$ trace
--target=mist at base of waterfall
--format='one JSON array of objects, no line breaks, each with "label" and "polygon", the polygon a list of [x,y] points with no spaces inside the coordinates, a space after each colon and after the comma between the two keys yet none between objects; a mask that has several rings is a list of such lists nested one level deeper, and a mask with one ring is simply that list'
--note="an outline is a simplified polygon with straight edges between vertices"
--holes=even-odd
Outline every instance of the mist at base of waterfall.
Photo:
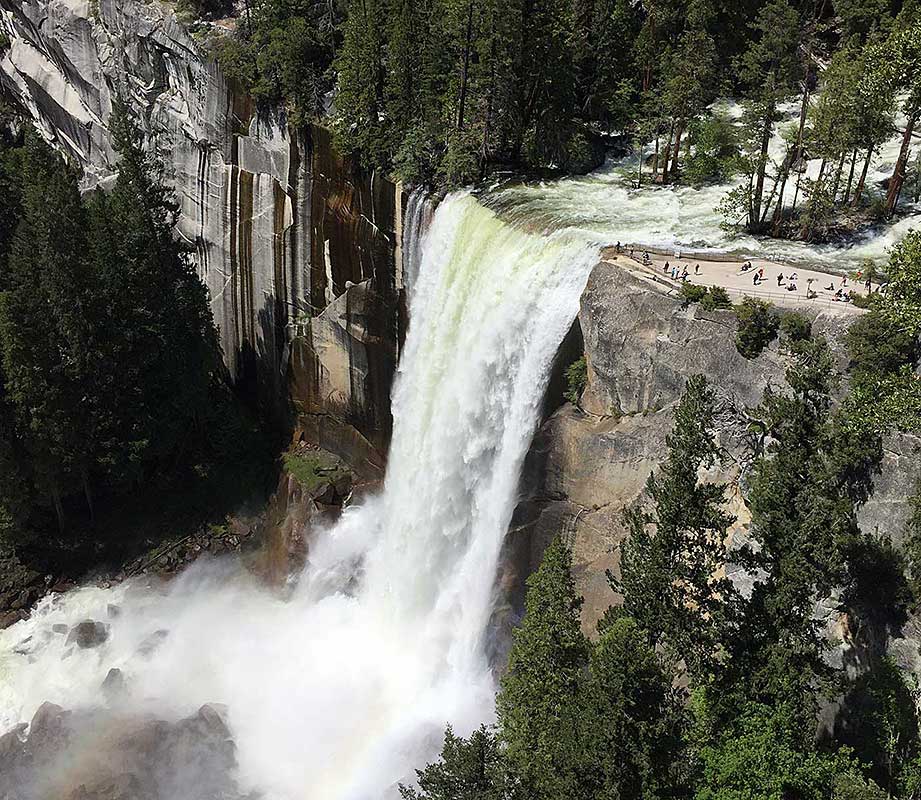
[{"label": "mist at base of waterfall", "polygon": [[[337,524],[314,535],[307,566],[291,596],[283,600],[267,590],[232,559],[199,562],[166,586],[143,579],[109,589],[85,588],[43,600],[30,618],[0,633],[0,732],[30,719],[45,700],[82,713],[89,742],[108,716],[114,726],[146,714],[173,721],[190,717],[206,702],[221,705],[235,748],[237,783],[271,800],[367,800],[396,795],[396,786],[438,753],[446,723],[463,733],[492,718],[495,682],[484,651],[500,548],[515,506],[520,468],[536,426],[551,362],[578,309],[579,297],[598,254],[594,238],[565,232],[539,237],[504,223],[470,196],[458,193],[442,201],[425,236],[413,285],[411,323],[393,394],[394,433],[382,494],[346,510]],[[68,643],[64,631],[86,618],[108,624],[106,640],[86,650]],[[124,687],[106,694],[101,687],[112,669],[120,670]],[[163,785],[183,786],[182,775],[171,775]],[[74,767],[69,753],[62,756],[60,771]],[[45,772],[32,780],[68,779]]]}]

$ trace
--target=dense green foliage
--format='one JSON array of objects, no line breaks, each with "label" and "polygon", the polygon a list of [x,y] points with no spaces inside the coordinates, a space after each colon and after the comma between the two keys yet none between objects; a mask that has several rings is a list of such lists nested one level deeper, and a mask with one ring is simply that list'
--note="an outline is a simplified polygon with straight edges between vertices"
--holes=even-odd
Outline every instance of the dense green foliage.
[{"label": "dense green foliage", "polygon": [[[612,134],[635,150],[637,181],[698,185],[742,177],[721,205],[727,225],[770,234],[820,240],[871,215],[892,216],[905,187],[921,187],[910,162],[912,135],[921,114],[921,25],[916,4],[893,0],[745,0],[741,5],[708,0],[246,0],[233,35],[218,36],[213,44],[226,73],[263,105],[284,103],[294,124],[330,115],[342,151],[411,183],[443,187],[475,183],[494,167],[582,170],[599,163]],[[866,178],[882,144],[897,133],[895,121],[900,110],[907,118],[902,147],[884,195],[871,193]],[[768,146],[791,99],[799,105],[798,121],[782,131],[785,144],[778,153]],[[228,11],[222,0],[183,0],[189,13],[211,19]],[[735,119],[714,102],[725,95],[742,100],[743,117]],[[819,177],[806,178],[801,166],[806,159],[821,159]]]},{"label": "dense green foliage", "polygon": [[[227,76],[250,94],[262,106],[285,104],[292,122],[299,124],[319,116],[325,110],[324,97],[335,86],[331,67],[339,39],[338,25],[342,18],[340,4],[329,0],[246,0],[244,13],[238,21],[236,35],[219,38],[215,43],[215,53]],[[195,2],[221,6],[220,0],[191,0]]]},{"label": "dense green foliage", "polygon": [[567,386],[564,394],[566,399],[575,405],[579,404],[582,394],[585,389],[587,382],[587,364],[584,354],[568,367],[565,374]]},{"label": "dense green foliage", "polygon": [[749,359],[758,357],[768,345],[777,337],[780,327],[780,317],[774,310],[770,303],[753,298],[745,298],[740,304],[736,312],[738,320],[738,330],[736,338],[736,346],[739,353]]},{"label": "dense green foliage", "polygon": [[448,728],[441,759],[418,773],[419,790],[403,788],[406,800],[578,800],[582,798],[622,798],[629,800],[675,796],[687,777],[680,760],[688,720],[671,685],[670,677],[649,645],[646,633],[628,616],[611,611],[595,643],[590,643],[579,630],[578,612],[581,602],[576,596],[571,575],[571,552],[563,542],[557,539],[547,548],[541,568],[529,580],[526,619],[516,633],[507,673],[498,697],[499,725],[497,732],[481,729],[462,741]]},{"label": "dense green foliage", "polygon": [[528,581],[526,618],[515,634],[515,644],[510,655],[508,668],[497,703],[506,757],[528,794],[536,798],[575,797],[578,785],[578,766],[575,751],[579,719],[578,697],[583,673],[589,657],[589,644],[580,630],[579,615],[581,601],[576,598],[571,571],[571,557],[568,549],[558,538],[549,546],[539,569]]},{"label": "dense green foliage", "polygon": [[713,311],[719,309],[727,309],[731,307],[732,303],[726,290],[719,286],[705,287],[689,282],[683,282],[680,287],[680,293],[685,307],[693,303],[699,303],[705,311]]},{"label": "dense green foliage", "polygon": [[97,514],[96,496],[132,492],[152,481],[190,471],[201,478],[219,458],[245,443],[239,413],[226,385],[206,291],[174,231],[177,208],[161,179],[158,167],[143,150],[139,128],[124,113],[116,112],[111,125],[119,158],[119,174],[110,192],[80,197],[77,173],[35,135],[28,134],[23,145],[7,140],[0,156],[0,179],[7,188],[0,211],[0,465],[0,535],[20,543],[55,526],[68,529],[71,518],[83,522]]},{"label": "dense green foliage", "polygon": [[699,471],[715,466],[720,455],[713,439],[715,398],[702,375],[690,378],[685,393],[676,410],[674,428],[666,441],[667,453],[658,474],[651,474],[646,485],[646,503],[625,511],[625,525],[630,535],[621,549],[620,580],[611,577],[613,587],[624,596],[624,608],[650,637],[650,644],[668,651],[675,660],[683,658],[696,675],[706,669],[732,621],[735,592],[730,581],[715,577],[727,558],[726,545],[727,531],[735,520],[722,509],[727,495],[724,484],[699,482]]}]

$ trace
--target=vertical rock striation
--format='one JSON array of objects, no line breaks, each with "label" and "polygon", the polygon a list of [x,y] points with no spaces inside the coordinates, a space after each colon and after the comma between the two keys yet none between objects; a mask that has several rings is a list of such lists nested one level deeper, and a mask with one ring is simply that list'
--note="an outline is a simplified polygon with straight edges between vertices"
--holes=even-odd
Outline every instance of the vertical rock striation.
[{"label": "vertical rock striation", "polygon": [[[294,352],[301,405],[354,426],[359,435],[380,448],[389,435],[389,388],[396,362],[401,320],[395,256],[402,201],[400,188],[377,174],[369,174],[334,154],[329,132],[317,126],[292,131],[282,110],[257,110],[247,97],[234,89],[174,16],[170,5],[154,0],[0,0],[0,29],[11,42],[0,62],[0,90],[34,122],[44,137],[83,167],[85,190],[108,183],[116,170],[108,125],[113,105],[119,98],[138,116],[151,148],[160,157],[180,205],[179,235],[187,242],[209,294],[227,366],[233,378],[266,408],[280,412],[287,403],[289,353]],[[304,339],[290,346],[296,330]]]}]

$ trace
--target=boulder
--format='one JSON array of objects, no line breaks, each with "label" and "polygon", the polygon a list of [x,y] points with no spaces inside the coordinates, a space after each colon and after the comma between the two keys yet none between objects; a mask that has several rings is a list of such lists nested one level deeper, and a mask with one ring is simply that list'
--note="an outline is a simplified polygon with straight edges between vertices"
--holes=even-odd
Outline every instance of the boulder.
[{"label": "boulder", "polygon": [[81,622],[76,625],[71,629],[66,641],[67,645],[75,644],[79,649],[91,649],[97,647],[106,642],[109,636],[109,626],[103,623],[88,619]]},{"label": "boulder", "polygon": [[167,629],[158,629],[146,637],[137,648],[137,654],[144,656],[150,656],[162,643],[168,637],[169,633]]},{"label": "boulder", "polygon": [[124,675],[120,669],[116,668],[111,668],[107,674],[100,687],[104,695],[110,699],[118,696],[123,693],[126,687],[126,681]]},{"label": "boulder", "polygon": [[100,708],[70,712],[48,703],[39,709],[29,726],[20,725],[0,737],[0,797],[12,800],[173,800],[194,797],[200,800],[245,800],[234,779],[236,765],[235,747],[221,706],[205,704],[194,715],[173,722],[150,716],[119,713]]}]

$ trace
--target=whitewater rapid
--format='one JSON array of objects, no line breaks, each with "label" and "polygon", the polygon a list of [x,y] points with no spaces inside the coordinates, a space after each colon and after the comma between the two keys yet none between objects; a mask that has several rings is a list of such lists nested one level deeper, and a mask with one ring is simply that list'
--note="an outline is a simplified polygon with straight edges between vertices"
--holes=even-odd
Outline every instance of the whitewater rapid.
[{"label": "whitewater rapid", "polygon": [[[515,505],[520,468],[534,431],[552,358],[577,312],[579,298],[598,251],[593,238],[564,231],[539,236],[505,224],[468,194],[445,198],[432,217],[412,275],[411,323],[393,393],[394,429],[386,479],[381,494],[345,511],[339,523],[317,537],[294,595],[285,601],[266,591],[231,559],[197,564],[167,587],[130,582],[109,590],[87,588],[43,600],[31,618],[0,633],[0,732],[30,718],[44,700],[70,708],[88,708],[103,703],[99,687],[112,667],[124,671],[129,689],[118,706],[177,719],[207,702],[224,703],[237,751],[240,783],[274,800],[368,800],[388,796],[438,751],[447,722],[463,733],[492,718],[495,685],[485,653],[498,556]],[[88,617],[111,624],[111,637],[97,649],[69,651],[54,626],[72,625]],[[162,643],[146,656],[142,644],[166,630]]]},{"label": "whitewater rapid", "polygon": [[[696,188],[689,186],[650,186],[650,168],[644,168],[646,182],[640,190],[633,189],[632,182],[637,176],[638,157],[634,155],[609,159],[602,168],[587,175],[552,181],[525,182],[496,187],[496,191],[485,193],[483,202],[498,209],[503,217],[530,229],[543,230],[566,228],[607,244],[621,243],[734,254],[742,258],[761,258],[843,272],[858,269],[865,258],[880,263],[886,262],[889,249],[911,229],[921,227],[921,204],[912,204],[906,196],[900,206],[902,217],[893,223],[872,228],[844,243],[816,244],[751,236],[723,226],[724,220],[717,208],[730,189],[740,185],[743,179]],[[881,183],[891,175],[901,144],[901,133],[896,133],[880,146],[867,176],[866,198],[882,197]],[[786,140],[797,127],[800,109],[799,101],[791,101],[778,108],[779,118],[769,149],[769,176],[774,174],[787,148]],[[737,102],[719,101],[713,109],[739,121],[743,112]],[[784,190],[785,205],[791,205],[796,191],[796,177],[791,177]],[[819,175],[820,159],[808,161],[805,176],[814,179]],[[904,114],[897,115],[896,128],[905,127]],[[651,141],[643,152],[648,156],[654,151]],[[766,194],[770,193],[772,181],[768,179]],[[804,202],[801,188],[798,203]]]}]

